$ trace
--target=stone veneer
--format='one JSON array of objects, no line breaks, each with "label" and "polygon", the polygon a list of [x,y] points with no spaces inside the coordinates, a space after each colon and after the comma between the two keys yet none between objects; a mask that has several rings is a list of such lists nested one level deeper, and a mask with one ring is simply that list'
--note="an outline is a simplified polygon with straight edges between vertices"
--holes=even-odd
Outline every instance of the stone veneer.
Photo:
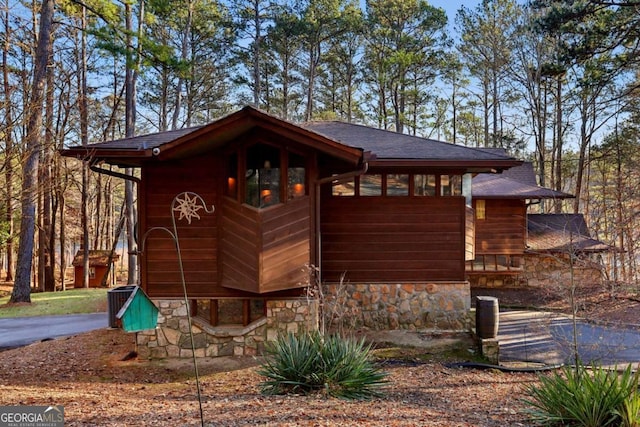
[{"label": "stone veneer", "polygon": [[[284,300],[270,300],[266,302],[266,316],[246,326],[223,326],[213,327],[205,320],[196,316],[192,318],[192,330],[196,357],[243,356],[259,355],[263,353],[267,341],[275,340],[279,333],[291,332],[295,334],[308,330],[318,329],[318,301],[303,298]],[[193,358],[193,352],[187,316],[187,307],[183,300],[152,300],[159,309],[158,322],[156,329],[137,333],[138,352],[141,358]]]},{"label": "stone veneer", "polygon": [[430,329],[460,331],[468,331],[470,327],[470,284],[466,282],[438,282],[387,284],[357,284],[345,283],[324,285],[324,296],[325,300],[324,317],[330,329],[357,329],[362,327],[377,330],[401,329],[416,330]]},{"label": "stone veneer", "polygon": [[[469,280],[473,288],[527,287],[548,288],[558,286],[569,286],[571,282],[571,269],[566,254],[524,254],[522,271],[510,274],[502,273],[493,274],[489,272],[470,275]],[[574,262],[573,272],[575,283],[584,286],[602,284],[604,279],[601,265],[588,259],[579,258]]]}]

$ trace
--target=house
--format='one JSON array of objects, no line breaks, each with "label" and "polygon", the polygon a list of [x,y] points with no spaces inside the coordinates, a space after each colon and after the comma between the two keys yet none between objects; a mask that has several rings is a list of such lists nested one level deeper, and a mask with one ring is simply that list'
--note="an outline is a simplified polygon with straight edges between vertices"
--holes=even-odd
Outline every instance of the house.
[{"label": "house", "polygon": [[[111,251],[105,250],[89,250],[89,281],[88,286],[91,288],[96,288],[102,286],[103,278],[112,271],[113,264],[117,262],[119,258],[119,254],[111,254]],[[83,262],[84,258],[84,251],[80,250],[76,254],[72,262],[74,269],[74,288],[83,288],[84,270],[84,266]]]},{"label": "house", "polygon": [[580,279],[583,283],[593,283],[596,277],[600,277],[600,266],[587,255],[610,249],[607,245],[590,238],[584,217],[580,214],[528,214],[529,207],[538,204],[545,199],[572,199],[573,195],[537,186],[533,165],[529,161],[522,164],[510,169],[499,175],[491,174],[477,174],[472,181],[473,205],[475,214],[476,230],[475,259],[467,262],[467,274],[472,288],[527,286],[552,286],[565,281],[570,271],[567,261],[568,253],[581,254]]},{"label": "house", "polygon": [[[528,236],[522,280],[527,286],[542,287],[549,287],[561,285],[569,285],[573,279],[575,284],[586,285],[601,284],[605,278],[605,272],[601,257],[602,253],[611,251],[616,249],[592,237],[583,214],[528,214]],[[572,257],[570,265],[569,257]]]},{"label": "house", "polygon": [[[464,262],[474,257],[474,214],[471,204],[471,174],[499,172],[522,163],[509,156],[337,121],[292,124],[248,106],[208,125],[65,149],[62,154],[91,162],[93,170],[108,173],[99,163],[139,168],[138,192],[141,286],[161,310],[157,330],[138,335],[140,349],[146,347],[152,357],[191,355],[185,313],[192,310],[197,356],[244,355],[260,353],[265,341],[284,331],[294,332],[315,327],[319,314],[335,322],[348,322],[351,326],[381,329],[408,328],[466,329],[471,295]],[[325,283],[321,314],[316,293],[308,292],[308,284]],[[190,307],[185,307],[181,277],[183,272]],[[176,241],[180,250],[182,270],[177,259]]]}]

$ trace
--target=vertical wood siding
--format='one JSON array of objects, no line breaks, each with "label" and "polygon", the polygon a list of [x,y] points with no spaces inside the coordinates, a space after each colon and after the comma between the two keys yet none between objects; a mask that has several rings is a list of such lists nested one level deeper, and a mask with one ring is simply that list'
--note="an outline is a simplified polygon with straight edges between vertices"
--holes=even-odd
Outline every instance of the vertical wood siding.
[{"label": "vertical wood siding", "polygon": [[323,281],[337,281],[342,273],[346,271],[346,279],[352,282],[380,282],[393,283],[405,281],[454,280],[464,280],[465,234],[465,200],[461,197],[324,197],[321,208],[322,262]]}]

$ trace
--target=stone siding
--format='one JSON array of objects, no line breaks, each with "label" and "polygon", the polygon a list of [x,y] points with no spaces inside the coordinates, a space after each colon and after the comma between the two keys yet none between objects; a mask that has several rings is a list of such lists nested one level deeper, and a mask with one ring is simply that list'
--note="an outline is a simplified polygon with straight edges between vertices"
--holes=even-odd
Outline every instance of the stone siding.
[{"label": "stone siding", "polygon": [[138,354],[145,358],[192,358],[194,346],[196,357],[247,356],[263,354],[266,341],[275,339],[279,333],[297,333],[318,328],[318,306],[317,301],[301,298],[299,299],[266,301],[266,316],[246,326],[223,326],[213,327],[205,320],[196,316],[192,318],[193,346],[192,345],[186,306],[183,300],[153,300],[154,304],[159,308],[158,323],[156,329],[137,333]]},{"label": "stone siding", "polygon": [[[564,254],[538,254],[536,255],[525,255],[525,270],[522,277],[524,284],[528,286],[535,287],[568,286],[571,284],[571,269],[569,262],[568,255]],[[601,265],[587,259],[580,259],[574,260],[573,272],[574,280],[577,285],[586,286],[602,284],[604,280]]]},{"label": "stone siding", "polygon": [[[555,286],[567,285],[571,284],[571,271],[567,254],[525,254],[523,260],[523,270],[512,274],[487,272],[483,274],[473,274],[468,276],[472,288],[499,288],[530,287],[547,288]],[[587,259],[577,259],[574,264],[573,271],[575,283],[581,286],[585,286],[603,284],[604,278],[601,265]]]},{"label": "stone siding", "polygon": [[460,331],[469,331],[470,287],[468,282],[428,282],[422,283],[387,284],[329,284],[324,286],[325,302],[323,318],[330,329],[353,329],[366,328],[376,330],[391,330],[398,329],[419,330],[430,329]]}]

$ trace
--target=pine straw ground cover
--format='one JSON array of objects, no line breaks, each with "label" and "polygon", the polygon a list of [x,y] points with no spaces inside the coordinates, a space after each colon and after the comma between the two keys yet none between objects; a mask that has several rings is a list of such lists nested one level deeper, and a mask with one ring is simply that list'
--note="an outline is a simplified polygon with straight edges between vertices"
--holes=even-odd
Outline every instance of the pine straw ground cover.
[{"label": "pine straw ground cover", "polygon": [[[448,367],[441,356],[419,354],[414,350],[405,350],[403,357],[388,360],[385,366],[390,382],[384,398],[367,401],[346,401],[320,396],[264,396],[260,394],[258,385],[263,378],[255,373],[259,360],[251,358],[223,358],[199,362],[205,426],[521,426],[528,425],[521,401],[525,385],[537,382],[536,374],[505,373],[494,370],[477,370]],[[200,426],[199,408],[191,361],[154,362],[138,360],[121,361],[133,348],[133,336],[122,331],[105,329],[68,338],[37,343],[23,348],[0,352],[0,405],[64,405],[66,426]]]}]

